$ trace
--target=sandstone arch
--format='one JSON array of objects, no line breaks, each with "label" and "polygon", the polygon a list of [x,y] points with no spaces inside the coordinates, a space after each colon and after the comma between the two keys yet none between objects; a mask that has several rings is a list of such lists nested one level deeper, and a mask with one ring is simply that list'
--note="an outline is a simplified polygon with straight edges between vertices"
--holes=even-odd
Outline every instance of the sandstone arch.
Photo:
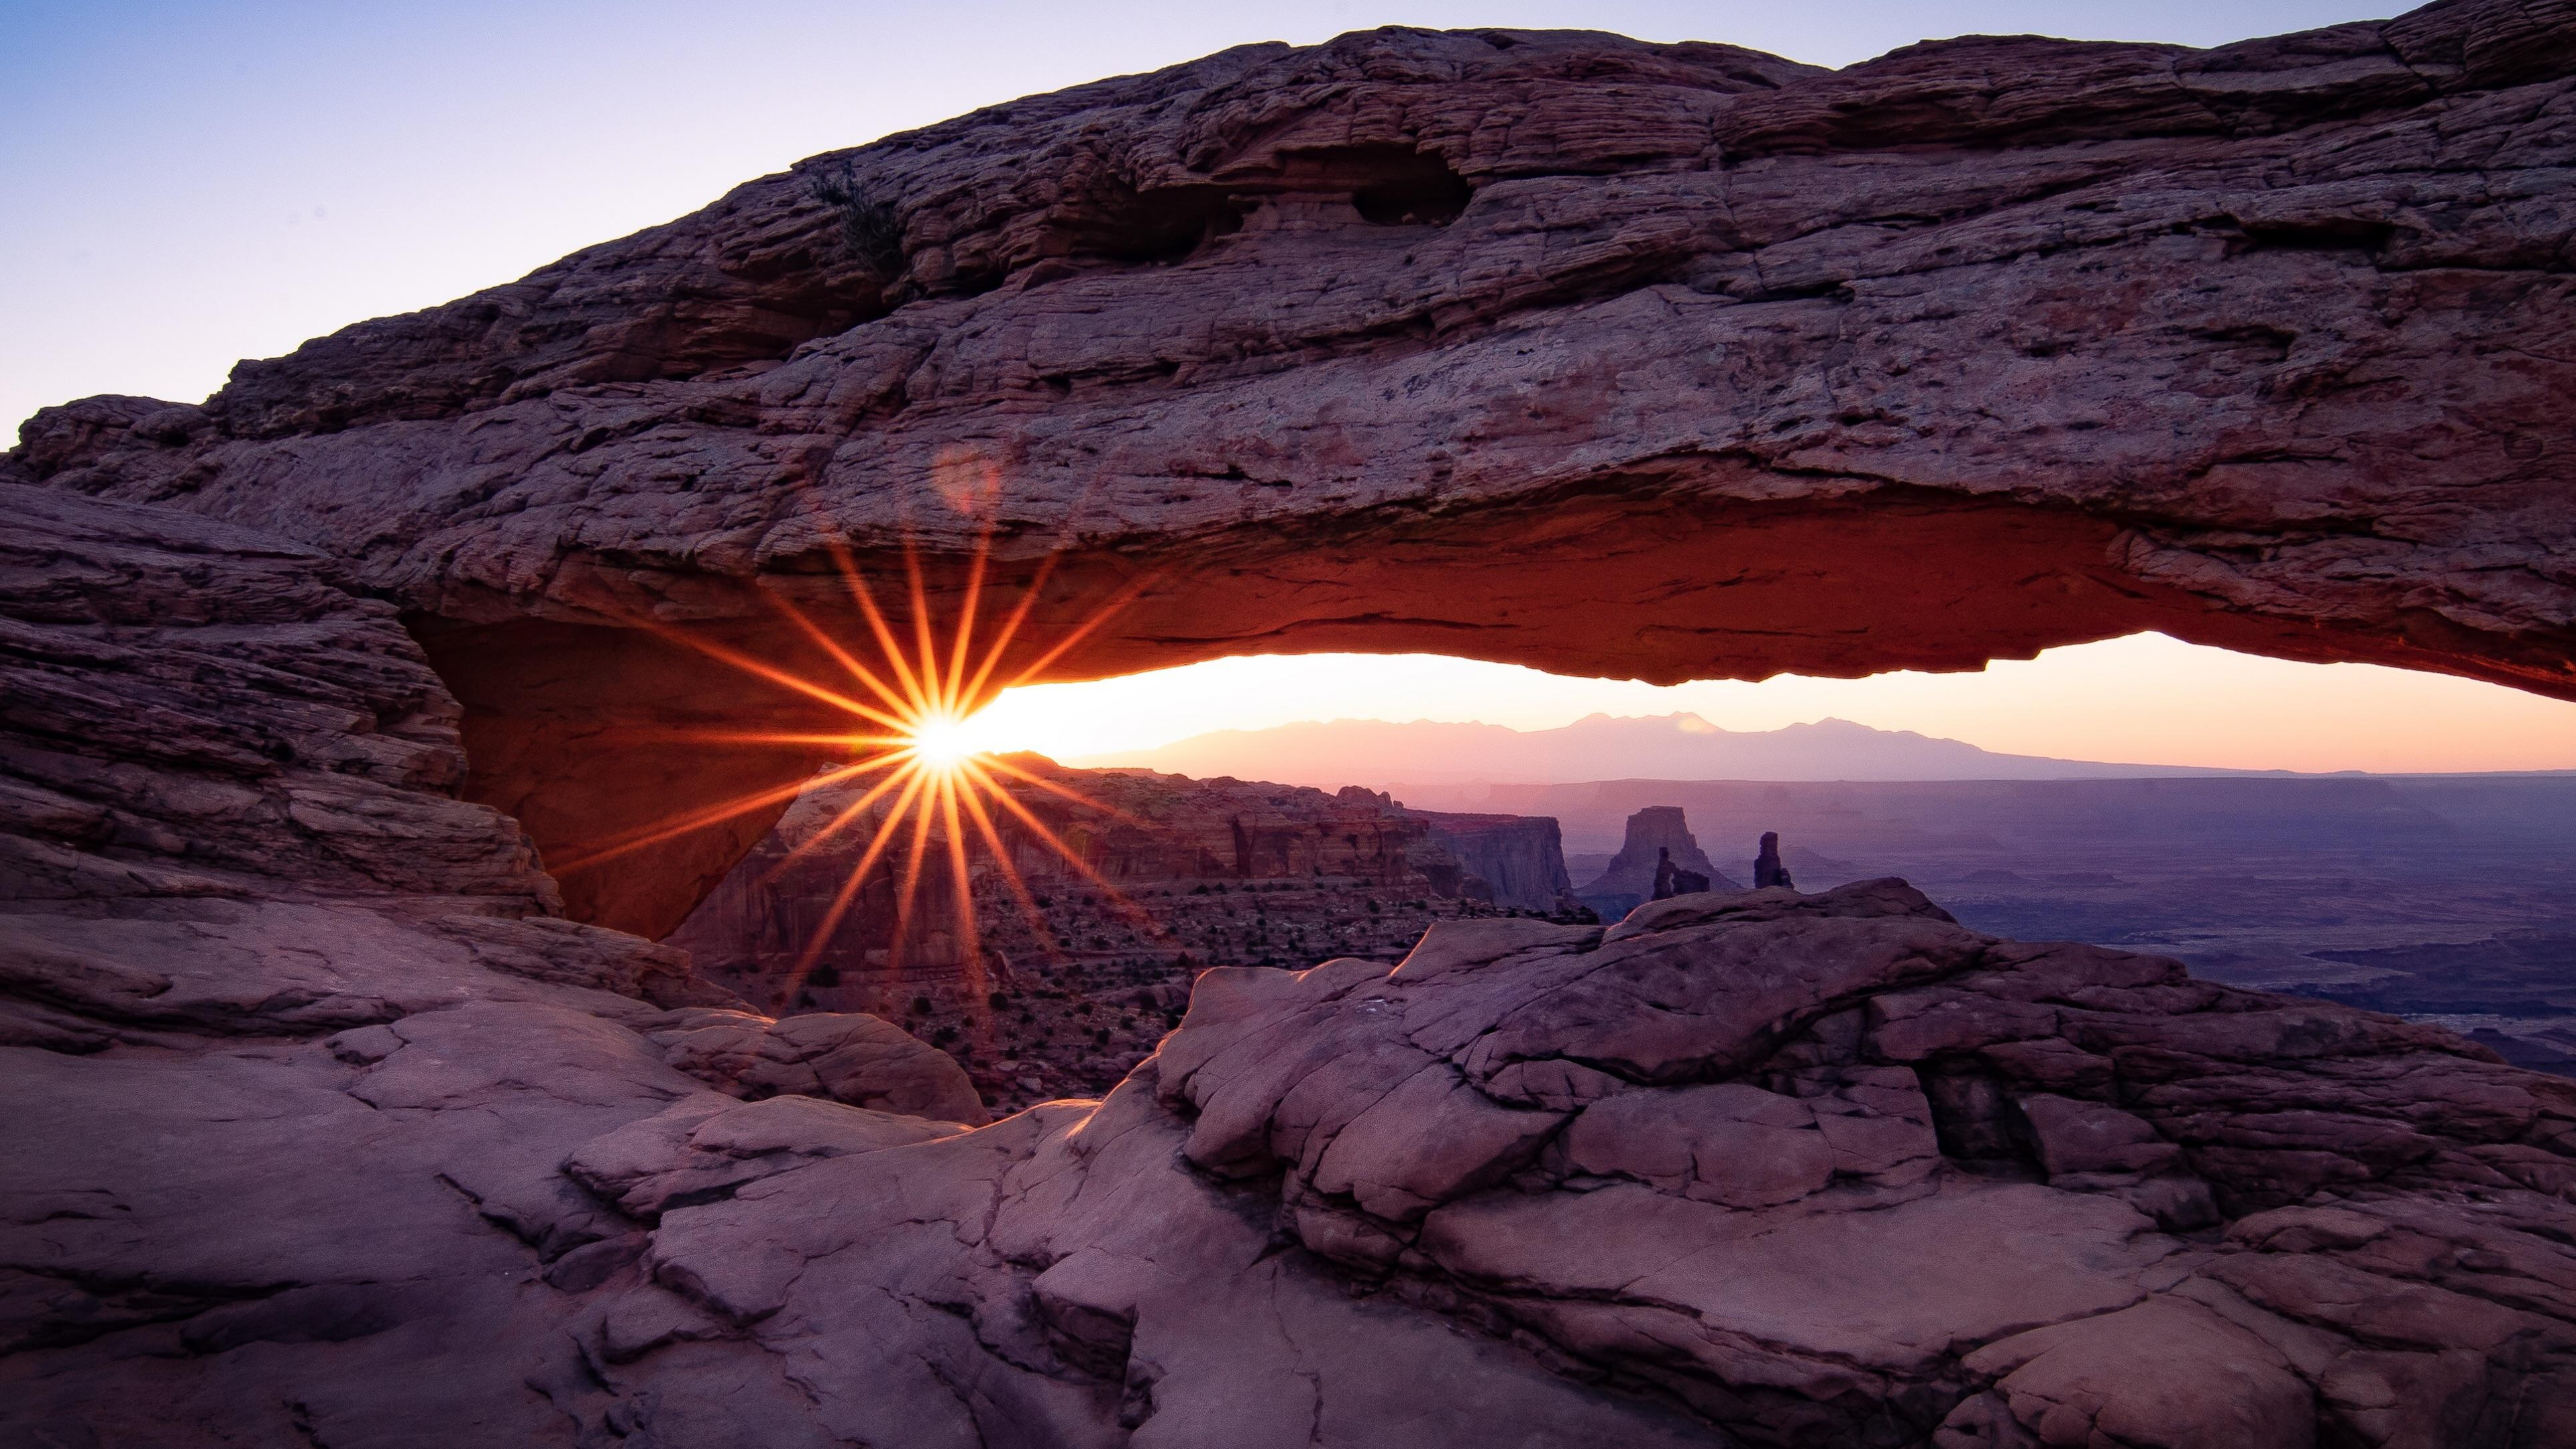
[{"label": "sandstone arch", "polygon": [[[2576,8],[2472,0],[2223,50],[1967,38],[1828,73],[1733,48],[1560,33],[1375,31],[1306,50],[1266,45],[992,109],[744,185],[709,208],[438,309],[359,325],[237,374],[204,408],[101,397],[39,415],[7,472],[111,498],[171,502],[320,545],[406,616],[464,705],[475,798],[510,809],[556,860],[645,820],[806,770],[795,752],[714,747],[674,730],[813,726],[796,697],[744,683],[638,621],[694,631],[801,669],[824,667],[764,598],[838,612],[829,545],[888,570],[912,540],[944,608],[987,526],[1004,598],[1059,558],[1031,624],[1041,642],[1140,578],[1142,594],[1050,671],[1071,678],[1251,650],[1422,649],[1653,679],[1957,666],[2142,628],[2261,653],[2438,668],[2576,698],[2575,285],[2569,274],[2576,151]],[[575,915],[656,935],[768,825],[752,816],[566,886]],[[865,245],[801,172],[843,166],[901,225],[900,255]]]}]

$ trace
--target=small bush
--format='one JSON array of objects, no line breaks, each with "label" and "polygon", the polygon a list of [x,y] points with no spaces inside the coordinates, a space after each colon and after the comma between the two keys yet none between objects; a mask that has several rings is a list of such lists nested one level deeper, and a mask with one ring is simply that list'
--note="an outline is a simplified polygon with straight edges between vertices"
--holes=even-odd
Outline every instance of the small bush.
[{"label": "small bush", "polygon": [[819,171],[807,175],[809,190],[815,199],[834,209],[839,216],[844,244],[850,255],[890,278],[902,272],[906,259],[901,218],[891,204],[872,197],[856,177],[851,163],[845,159],[837,172]]}]

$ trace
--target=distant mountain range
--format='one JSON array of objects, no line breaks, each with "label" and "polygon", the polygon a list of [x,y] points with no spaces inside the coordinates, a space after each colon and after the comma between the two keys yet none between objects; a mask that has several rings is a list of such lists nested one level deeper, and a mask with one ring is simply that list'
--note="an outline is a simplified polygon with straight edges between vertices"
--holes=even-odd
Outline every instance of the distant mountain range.
[{"label": "distant mountain range", "polygon": [[2283,774],[2287,773],[2077,761],[1991,752],[1958,740],[1885,730],[1833,718],[1768,731],[1730,732],[1690,712],[1638,719],[1595,714],[1563,728],[1527,732],[1485,723],[1409,722],[1346,719],[1203,734],[1153,749],[1083,757],[1065,763],[1089,767],[1139,767],[1202,778],[1221,776],[1330,787],[1354,784],[1568,783],[1616,778],[1695,780],[1836,781],[2032,780]]}]

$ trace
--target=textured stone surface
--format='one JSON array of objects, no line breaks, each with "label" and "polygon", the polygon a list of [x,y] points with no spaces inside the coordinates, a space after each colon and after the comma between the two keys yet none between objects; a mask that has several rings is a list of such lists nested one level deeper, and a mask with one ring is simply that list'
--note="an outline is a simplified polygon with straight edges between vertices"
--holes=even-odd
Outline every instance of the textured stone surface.
[{"label": "textured stone surface", "polygon": [[334,587],[338,566],[312,550],[169,511],[103,507],[42,489],[0,484],[11,524],[0,544],[0,728],[6,728],[0,878],[11,899],[142,897],[240,898],[251,880],[289,878],[302,893],[376,896],[444,894],[497,914],[524,915],[552,907],[556,896],[514,824],[493,810],[449,799],[467,774],[454,703],[387,607]]},{"label": "textured stone surface", "polygon": [[[1081,771],[1020,754],[996,783],[1028,816],[992,803],[985,810],[1012,870],[1005,874],[984,831],[961,817],[973,934],[962,928],[948,820],[933,818],[922,839],[929,866],[915,884],[909,917],[902,911],[909,820],[853,892],[849,879],[888,822],[888,802],[866,800],[872,781],[819,778],[665,942],[690,952],[700,973],[766,1011],[882,1013],[959,1055],[984,1101],[1008,1109],[1065,1096],[1098,1096],[1112,1089],[1176,1021],[1197,970],[1210,964],[1291,966],[1338,954],[1398,960],[1432,920],[1495,913],[1452,844],[1463,840],[1483,866],[1563,879],[1553,821],[1423,815],[1356,787],[1339,791],[1135,771]],[[1444,832],[1445,821],[1469,821],[1465,837]]]},{"label": "textured stone surface", "polygon": [[[1148,1067],[1186,1159],[1215,1175],[1276,1192],[1302,1246],[1393,1296],[1545,1343],[1576,1371],[1653,1384],[1753,1444],[2544,1442],[2576,1407],[2576,1340],[2559,1287],[2576,1263],[2550,1231],[2576,1178],[2576,1091],[2490,1062],[2445,1033],[2354,1012],[2192,982],[2175,963],[2081,946],[2006,944],[1961,929],[1898,882],[1871,882],[1811,897],[1781,890],[1685,897],[1647,907],[1605,934],[1520,921],[1438,928],[1392,973],[1349,961],[1298,974],[1214,971],[1201,981],[1189,1018]],[[2455,1355],[2511,1340],[2516,1349],[2461,1376]],[[2533,1278],[2502,1293],[2471,1261]]]},{"label": "textured stone surface", "polygon": [[[2575,1174],[2576,1089],[2494,1063],[2449,1035],[2347,1010],[2193,983],[2171,962],[2084,947],[2013,945],[1963,930],[1895,881],[1807,897],[1780,890],[1676,899],[1606,932],[1512,919],[1438,925],[1405,962],[1208,972],[1179,1031],[1106,1101],[1046,1106],[978,1132],[770,1171],[718,1201],[658,1209],[628,1330],[601,1330],[602,1381],[561,1400],[592,1424],[650,1412],[657,1435],[735,1443],[674,1382],[759,1383],[791,1363],[803,1393],[742,1394],[727,1411],[827,1423],[847,1403],[903,1442],[1076,1444],[1617,1442],[1854,1445],[2548,1444],[2576,1409],[2576,1263],[2558,1234]],[[680,1140],[699,1118],[675,1112],[584,1153],[631,1159],[617,1183],[716,1154]]]},{"label": "textured stone surface", "polygon": [[[797,719],[635,621],[663,619],[787,656],[759,589],[830,603],[825,540],[844,533],[872,565],[913,525],[942,598],[977,518],[1006,524],[995,589],[1008,599],[1061,542],[1034,648],[1129,575],[1153,581],[1062,673],[1262,647],[1401,644],[1648,675],[1954,663],[2117,628],[2463,670],[2567,692],[2565,167],[2571,28],[2563,5],[2473,3],[2227,51],[1962,40],[1828,76],[1737,52],[1579,37],[1376,34],[1301,53],[1261,47],[987,112],[855,158],[904,219],[902,275],[831,252],[840,228],[791,176],[467,303],[360,328],[243,375],[210,409],[103,398],[40,416],[14,455],[1,569],[0,1440],[40,1443],[1167,1445],[2556,1445],[2576,1440],[2576,1088],[2390,1017],[2200,983],[2164,959],[1969,933],[1900,882],[1675,897],[1600,930],[1513,919],[1444,923],[1403,960],[1208,973],[1179,1029],[1114,1091],[973,1128],[761,1089],[870,1093],[826,1062],[883,1034],[737,1017],[671,950],[561,917],[518,826],[556,850],[805,766],[651,731]],[[751,818],[643,861],[569,906],[591,920],[671,920],[769,824]]]},{"label": "textured stone surface", "polygon": [[962,1068],[947,1054],[917,1040],[890,1022],[866,1014],[812,1013],[775,1020],[747,1011],[690,1007],[638,1025],[648,1040],[663,1048],[665,1062],[734,1095],[757,1100],[782,1094],[820,1098],[892,1113],[977,1125],[989,1120],[984,1106]]},{"label": "textured stone surface", "polygon": [[1481,813],[1414,811],[1431,824],[1431,841],[1449,851],[1465,874],[1481,884],[1493,903],[1508,908],[1541,912],[1559,912],[1578,906],[1563,856],[1561,830],[1553,818]]},{"label": "textured stone surface", "polygon": [[[673,741],[667,730],[777,725],[808,706],[749,685],[711,692],[704,659],[629,624],[649,617],[828,674],[830,665],[762,603],[772,591],[846,621],[829,546],[889,576],[901,540],[919,540],[934,603],[954,606],[973,538],[991,527],[1004,597],[1060,552],[1027,636],[1030,661],[1127,582],[1142,594],[1047,671],[1070,677],[1256,650],[1416,648],[1643,679],[1944,668],[2142,628],[2257,652],[2454,670],[2561,695],[2576,691],[2568,467],[2573,18],[2565,0],[2448,0],[2402,17],[2209,50],[1986,37],[1925,44],[1832,74],[1725,47],[1576,34],[1377,31],[1302,50],[1266,45],[997,107],[744,185],[707,209],[441,308],[359,325],[238,373],[204,408],[104,397],[40,414],[6,467],[65,489],[174,503],[320,544],[409,611],[466,709],[475,798],[512,812],[553,857],[578,854],[659,812],[797,779],[807,760]],[[768,827],[761,816],[679,840],[609,882],[567,882],[576,917],[662,934]],[[852,253],[808,177],[843,166],[902,226],[895,264]]]},{"label": "textured stone surface", "polygon": [[[1205,972],[1178,1029],[1103,1100],[1050,1103],[979,1128],[953,1068],[869,1018],[763,1019],[716,1000],[676,951],[556,917],[509,820],[443,794],[447,699],[384,611],[331,586],[329,562],[186,515],[36,494],[3,498],[21,524],[0,580],[9,626],[9,789],[38,803],[10,821],[0,965],[0,1442],[46,1444],[909,1446],[1926,1445],[2553,1446],[2576,1430],[2576,1085],[2511,1068],[2449,1034],[2338,1006],[2196,983],[2170,960],[1971,933],[1901,883],[1677,896],[1604,929],[1513,917],[1438,922],[1403,959]],[[299,829],[292,802],[390,755],[415,767]]]},{"label": "textured stone surface", "polygon": [[[726,1092],[803,1090],[979,1121],[983,1112],[954,1063],[873,1018],[808,1017],[793,1026],[812,1087],[661,1045],[677,1029],[714,1016],[760,1037],[780,1029],[694,977],[684,953],[565,918],[514,821],[452,796],[464,773],[454,703],[388,606],[344,591],[338,566],[310,550],[189,515],[0,484],[0,966],[0,1443],[57,1445],[317,1442],[356,1445],[567,1442],[562,1417],[526,1384],[532,1367],[559,1361],[572,1321],[643,1247],[618,1201],[702,1200],[773,1170],[960,1130],[813,1098],[742,1103]],[[576,1148],[675,1112],[697,1125],[674,1155],[603,1195],[565,1170]],[[771,1051],[757,1065],[775,1075],[800,1055]]]}]

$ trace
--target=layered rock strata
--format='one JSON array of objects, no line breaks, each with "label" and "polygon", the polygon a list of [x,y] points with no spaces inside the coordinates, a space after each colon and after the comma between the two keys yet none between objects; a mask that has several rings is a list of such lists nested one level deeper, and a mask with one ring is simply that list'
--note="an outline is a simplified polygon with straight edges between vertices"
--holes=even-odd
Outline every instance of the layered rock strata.
[{"label": "layered rock strata", "polygon": [[[920,840],[927,868],[914,876],[909,846],[880,854],[853,888],[851,877],[884,831],[907,843],[911,825],[867,797],[874,781],[824,779],[800,794],[778,824],[669,937],[707,977],[771,1012],[872,1012],[891,1016],[958,1056],[985,1100],[1004,1107],[1111,1090],[1176,1021],[1191,978],[1206,965],[1293,965],[1336,954],[1398,960],[1433,919],[1493,914],[1492,889],[1466,869],[1442,823],[1461,820],[1478,862],[1562,877],[1553,822],[1409,813],[1380,794],[1118,770],[1082,771],[1023,754],[993,775],[1018,809],[985,805],[1001,856],[968,817],[954,853],[947,819],[934,816]],[[954,855],[967,861],[967,889],[960,897]]]},{"label": "layered rock strata", "polygon": [[[684,953],[565,918],[515,821],[453,795],[465,772],[455,705],[387,605],[346,592],[338,564],[306,548],[176,511],[101,504],[51,490],[0,488],[0,929],[0,1443],[566,1443],[564,1419],[526,1386],[597,1287],[641,1251],[629,1212],[646,1201],[705,1200],[712,1180],[949,1132],[986,1115],[955,1062],[879,1020],[821,1016],[775,1023],[694,976]],[[677,1112],[716,1167],[627,1203],[566,1167],[582,1145]]]},{"label": "layered rock strata", "polygon": [[[1345,953],[1400,956],[1425,925],[1434,900],[1455,911],[1464,886],[1489,896],[1431,836],[1427,821],[1361,789],[1334,795],[1307,787],[1065,767],[1022,754],[993,778],[1017,809],[987,803],[992,838],[968,815],[953,823],[934,812],[922,829],[923,871],[910,869],[911,814],[895,815],[891,796],[869,800],[873,779],[823,780],[800,794],[775,828],[666,941],[693,953],[702,970],[768,1006],[793,1006],[800,991],[819,1002],[879,1011],[923,990],[1008,985],[1015,965],[1102,960],[1250,964]],[[968,868],[961,902],[953,858]],[[870,850],[889,834],[901,849]]]},{"label": "layered rock strata", "polygon": [[2196,983],[2165,959],[1967,932],[1902,883],[1679,896],[1603,930],[1517,918],[1438,922],[1404,959],[1205,973],[1178,1028],[1104,1100],[1055,1102],[982,1127],[920,1049],[866,1019],[768,1021],[722,1004],[671,949],[557,918],[509,820],[453,798],[452,707],[383,608],[337,589],[329,560],[188,516],[15,491],[5,565],[10,897],[1,904],[0,1441],[34,1443],[421,1445],[1379,1446],[1508,1442],[1797,1445],[2554,1446],[2576,1433],[2576,1085],[2510,1068],[2448,1034],[2347,1008]]},{"label": "layered rock strata", "polygon": [[[1038,594],[1018,658],[1060,679],[1260,650],[1417,649],[1646,679],[1945,668],[2141,629],[2257,652],[2450,670],[2557,694],[2576,692],[2576,586],[2562,485],[2571,436],[2569,221],[2576,13],[2567,0],[2445,0],[2403,16],[2211,49],[1982,37],[1923,44],[1831,74],[1731,47],[1571,33],[1372,31],[1306,49],[1264,45],[990,109],[747,183],[706,209],[441,308],[362,324],[239,372],[203,407],[100,397],[41,413],[5,466],[14,477],[125,500],[157,499],[318,544],[407,612],[466,711],[472,798],[511,811],[555,859],[811,767],[793,752],[709,751],[705,732],[848,727],[801,696],[718,678],[688,641],[736,646],[819,678],[832,661],[769,603],[783,597],[859,637],[835,551],[891,582],[917,544],[934,614],[961,608],[979,540],[992,545],[986,597]],[[662,935],[770,825],[755,815],[683,837],[568,895],[575,916]]]},{"label": "layered rock strata", "polygon": [[1431,826],[1430,841],[1451,853],[1465,874],[1482,883],[1492,903],[1506,908],[1547,913],[1579,908],[1565,864],[1559,823],[1551,818],[1496,814],[1416,811]]}]

